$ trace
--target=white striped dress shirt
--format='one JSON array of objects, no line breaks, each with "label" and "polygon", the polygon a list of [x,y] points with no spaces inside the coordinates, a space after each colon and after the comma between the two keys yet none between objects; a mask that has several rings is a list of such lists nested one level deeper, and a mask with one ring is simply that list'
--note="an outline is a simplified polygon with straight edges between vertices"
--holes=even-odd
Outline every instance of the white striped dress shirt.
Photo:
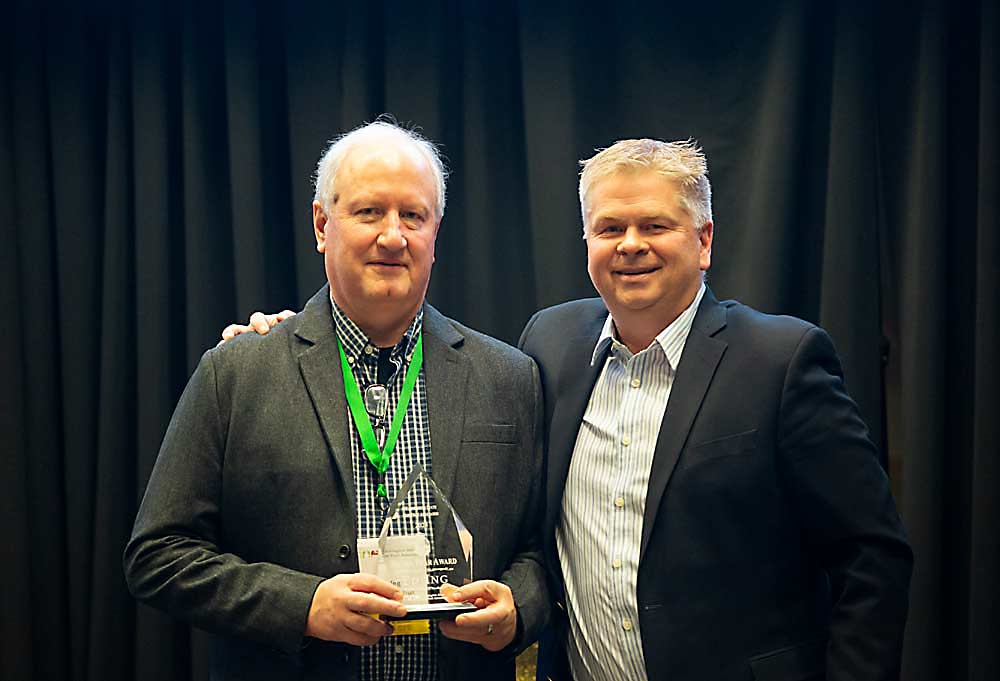
[{"label": "white striped dress shirt", "polygon": [[575,681],[637,681],[646,679],[637,607],[637,577],[646,495],[656,442],[678,364],[705,288],[704,283],[690,305],[643,350],[634,355],[616,339],[610,314],[591,358],[596,363],[611,345],[604,366],[592,392],[577,437],[568,474],[556,536],[558,554],[565,585],[569,630],[568,651],[571,668]]}]

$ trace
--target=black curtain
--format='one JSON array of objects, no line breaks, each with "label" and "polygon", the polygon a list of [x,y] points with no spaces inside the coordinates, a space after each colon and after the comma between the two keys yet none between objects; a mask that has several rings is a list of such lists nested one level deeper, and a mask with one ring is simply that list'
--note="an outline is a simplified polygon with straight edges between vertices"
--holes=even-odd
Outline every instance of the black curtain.
[{"label": "black curtain", "polygon": [[18,0],[0,13],[0,306],[5,318],[0,339],[3,544],[0,673],[3,679],[199,679],[205,676],[206,637],[130,600],[123,582],[119,558],[163,432],[191,369],[225,324],[263,310],[299,306],[324,280],[310,224],[310,174],[326,139],[388,110],[443,144],[453,174],[429,298],[445,313],[510,342],[538,307],[593,293],[586,274],[575,178],[576,161],[622,137],[696,138],[708,153],[715,192],[715,257],[709,280],[718,295],[818,322],[830,330],[841,352],[850,389],[888,458],[895,492],[917,556],[903,670],[906,680],[992,679],[1000,665],[1000,456],[998,259],[1000,24],[996,2],[950,0],[842,2],[473,2],[469,0],[370,3],[161,0],[89,3]]}]

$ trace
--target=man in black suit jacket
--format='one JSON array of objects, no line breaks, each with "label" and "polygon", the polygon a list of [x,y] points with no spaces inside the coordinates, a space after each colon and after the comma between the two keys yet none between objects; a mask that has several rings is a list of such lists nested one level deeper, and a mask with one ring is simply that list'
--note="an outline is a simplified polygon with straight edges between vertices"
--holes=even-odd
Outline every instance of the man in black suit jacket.
[{"label": "man in black suit jacket", "polygon": [[[333,144],[320,162],[313,213],[318,250],[324,254],[328,281],[296,318],[266,337],[248,336],[206,352],[185,390],[167,432],[123,558],[129,588],[139,598],[214,633],[211,679],[234,679],[513,679],[515,652],[534,639],[547,618],[549,604],[536,536],[540,491],[542,416],[539,378],[534,363],[518,351],[446,318],[424,302],[444,200],[444,171],[436,150],[422,137],[382,121],[354,131]],[[450,600],[474,602],[478,609],[420,635],[389,640],[393,627],[369,615],[404,615],[403,592],[387,580],[359,572],[358,547],[363,525],[378,528],[378,494],[392,501],[408,472],[404,461],[422,462],[461,516],[475,540],[474,581],[446,595]],[[417,377],[388,471],[375,473],[362,451],[359,421],[351,426],[342,361],[359,383],[377,372],[392,394],[406,391],[403,374]],[[440,507],[419,527],[439,538],[451,513]]]},{"label": "man in black suit jacket", "polygon": [[[579,187],[590,276],[602,298],[574,301],[535,313],[523,332],[519,346],[537,361],[542,375],[547,439],[544,551],[557,610],[539,651],[538,679],[710,681],[880,681],[898,678],[912,558],[886,479],[854,402],[848,396],[832,341],[822,329],[801,320],[762,314],[734,301],[718,302],[704,283],[712,248],[711,192],[704,155],[692,143],[622,140],[585,162]],[[249,326],[228,326],[223,337],[253,329],[262,332],[278,318],[255,314]]]},{"label": "man in black suit jacket", "polygon": [[885,477],[854,402],[848,396],[832,342],[823,330],[795,318],[764,315],[734,301],[718,302],[702,281],[711,261],[713,227],[706,161],[698,148],[691,144],[625,139],[584,162],[580,190],[590,276],[602,299],[574,301],[538,312],[524,330],[519,346],[540,364],[546,407],[547,438],[545,552],[559,615],[539,654],[539,679],[662,679],[672,681],[888,680],[898,678],[912,557]]}]

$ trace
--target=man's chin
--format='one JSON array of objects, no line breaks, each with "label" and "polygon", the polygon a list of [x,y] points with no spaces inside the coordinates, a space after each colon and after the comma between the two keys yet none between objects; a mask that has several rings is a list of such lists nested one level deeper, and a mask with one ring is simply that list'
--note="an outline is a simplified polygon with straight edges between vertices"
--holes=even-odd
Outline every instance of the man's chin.
[{"label": "man's chin", "polygon": [[421,287],[408,276],[401,276],[397,277],[382,277],[363,280],[361,290],[362,295],[367,304],[391,306],[406,310],[415,309],[422,304],[426,290],[426,285]]},{"label": "man's chin", "polygon": [[618,291],[618,295],[614,296],[614,304],[619,307],[629,310],[638,311],[650,308],[656,306],[660,299],[653,291],[638,290],[636,287],[630,290]]},{"label": "man's chin", "polygon": [[407,282],[386,282],[382,281],[370,286],[365,286],[364,297],[369,305],[383,305],[403,308],[418,307],[424,298]]},{"label": "man's chin", "polygon": [[404,303],[408,301],[412,301],[413,297],[410,291],[401,289],[394,287],[378,287],[369,291],[366,296],[371,303]]}]

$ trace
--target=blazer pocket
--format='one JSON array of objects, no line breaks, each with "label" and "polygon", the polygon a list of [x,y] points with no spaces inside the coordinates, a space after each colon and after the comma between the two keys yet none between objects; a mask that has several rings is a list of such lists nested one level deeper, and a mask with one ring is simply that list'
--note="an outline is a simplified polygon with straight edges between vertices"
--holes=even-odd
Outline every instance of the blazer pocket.
[{"label": "blazer pocket", "polygon": [[751,451],[755,448],[757,429],[739,433],[688,446],[685,450],[684,456],[685,460],[683,466],[687,467],[699,464],[705,461],[722,457],[738,455]]},{"label": "blazer pocket", "polygon": [[517,427],[511,424],[497,424],[471,423],[465,425],[462,441],[466,443],[514,444],[518,444]]},{"label": "blazer pocket", "polygon": [[827,641],[823,639],[777,650],[750,658],[749,662],[755,681],[821,681],[825,676],[826,653]]}]

